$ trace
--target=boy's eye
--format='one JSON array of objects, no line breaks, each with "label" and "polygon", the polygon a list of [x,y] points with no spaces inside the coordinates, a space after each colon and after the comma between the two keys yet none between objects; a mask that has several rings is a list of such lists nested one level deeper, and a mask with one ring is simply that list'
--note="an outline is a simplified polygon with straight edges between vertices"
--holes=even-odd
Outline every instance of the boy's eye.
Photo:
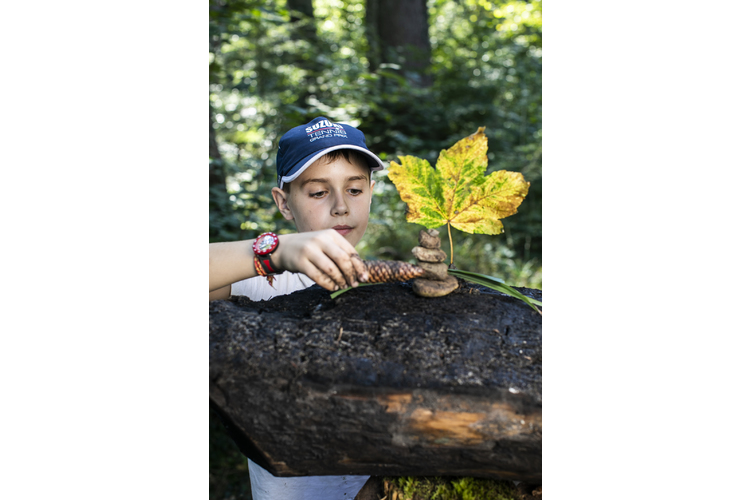
[{"label": "boy's eye", "polygon": [[319,191],[321,192],[310,193],[310,195],[308,196],[315,198],[321,198],[327,193],[324,191]]},{"label": "boy's eye", "polygon": [[362,190],[358,189],[351,189],[349,190],[350,194],[355,195],[355,196],[360,194],[361,192],[362,194]]}]

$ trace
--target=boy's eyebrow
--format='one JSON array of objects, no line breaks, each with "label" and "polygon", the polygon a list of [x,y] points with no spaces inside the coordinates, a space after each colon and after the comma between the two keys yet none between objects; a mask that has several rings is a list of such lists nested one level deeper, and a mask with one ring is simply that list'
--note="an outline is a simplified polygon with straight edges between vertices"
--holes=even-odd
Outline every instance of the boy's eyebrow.
[{"label": "boy's eyebrow", "polygon": [[302,187],[308,183],[314,182],[321,183],[327,183],[329,179],[319,178],[312,178],[310,179],[304,180],[300,185],[300,187]]},{"label": "boy's eyebrow", "polygon": [[[301,188],[308,183],[314,182],[321,183],[330,183],[329,179],[325,178],[312,178],[303,181],[300,185]],[[368,180],[367,176],[363,174],[359,174],[361,175],[352,176],[347,179],[347,181],[362,180]]]}]

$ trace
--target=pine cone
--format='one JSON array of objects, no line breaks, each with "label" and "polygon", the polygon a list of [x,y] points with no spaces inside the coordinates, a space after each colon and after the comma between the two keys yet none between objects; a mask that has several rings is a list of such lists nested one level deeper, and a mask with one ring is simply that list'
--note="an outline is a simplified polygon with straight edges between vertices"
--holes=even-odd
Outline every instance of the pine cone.
[{"label": "pine cone", "polygon": [[399,261],[367,260],[364,263],[367,269],[369,276],[368,283],[385,283],[402,282],[420,276],[424,273],[423,269],[408,263]]}]

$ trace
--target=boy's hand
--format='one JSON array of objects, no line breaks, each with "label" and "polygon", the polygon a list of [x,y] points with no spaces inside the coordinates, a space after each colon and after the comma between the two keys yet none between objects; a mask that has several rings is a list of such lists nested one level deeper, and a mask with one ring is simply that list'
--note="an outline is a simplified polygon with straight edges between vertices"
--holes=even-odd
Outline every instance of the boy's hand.
[{"label": "boy's hand", "polygon": [[281,269],[303,273],[318,284],[329,291],[333,291],[351,286],[356,287],[360,281],[366,281],[368,277],[366,268],[353,246],[341,235],[332,228],[327,230],[280,235],[278,249],[272,254],[272,262],[278,264]]}]

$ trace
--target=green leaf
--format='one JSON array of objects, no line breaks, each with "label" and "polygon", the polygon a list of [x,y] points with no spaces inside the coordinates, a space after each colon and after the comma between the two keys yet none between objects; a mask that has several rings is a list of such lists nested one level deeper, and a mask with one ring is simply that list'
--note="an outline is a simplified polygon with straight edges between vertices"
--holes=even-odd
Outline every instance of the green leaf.
[{"label": "green leaf", "polygon": [[441,152],[434,169],[426,160],[411,156],[399,157],[401,164],[392,161],[388,176],[396,186],[402,199],[408,206],[407,221],[420,224],[428,228],[435,228],[448,224],[468,233],[497,234],[504,232],[500,219],[514,214],[528,192],[530,183],[525,181],[522,174],[503,170],[484,176],[488,165],[487,153],[487,139],[482,126],[476,133],[459,141],[450,148]]}]

